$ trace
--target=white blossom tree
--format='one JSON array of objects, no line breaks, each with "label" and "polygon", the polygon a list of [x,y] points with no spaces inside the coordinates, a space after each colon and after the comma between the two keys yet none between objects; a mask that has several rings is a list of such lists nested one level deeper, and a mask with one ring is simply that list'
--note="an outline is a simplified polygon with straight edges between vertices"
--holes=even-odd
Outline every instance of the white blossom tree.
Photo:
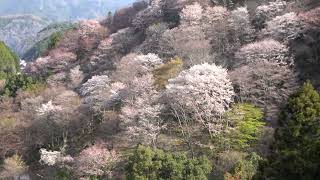
[{"label": "white blossom tree", "polygon": [[168,53],[167,46],[165,45],[161,45],[160,42],[162,38],[165,31],[169,28],[167,23],[157,23],[152,25],[147,28],[145,33],[146,35],[144,42],[142,43],[138,49],[138,52],[140,52],[144,54],[152,53],[156,53],[157,54],[161,57],[164,56],[169,56],[167,55]]},{"label": "white blossom tree", "polygon": [[257,27],[260,29],[264,27],[266,21],[270,20],[275,17],[284,14],[287,7],[287,1],[277,0],[275,1],[271,1],[267,4],[265,4],[261,5],[256,8],[255,15],[254,19],[256,27]]},{"label": "white blossom tree", "polygon": [[200,26],[180,26],[173,29],[168,30],[164,33],[162,41],[163,46],[168,46],[173,49],[173,54],[178,55],[183,60],[185,65],[190,66],[206,62],[210,62],[214,61],[214,57],[210,57],[210,51],[211,49],[209,40],[207,40],[203,31]]},{"label": "white blossom tree", "polygon": [[94,76],[85,83],[82,86],[80,90],[82,96],[84,96],[84,102],[90,105],[95,109],[98,110],[103,106],[109,107],[114,105],[113,104],[120,100],[119,97],[119,91],[125,87],[125,85],[121,83],[117,82],[112,83],[108,76],[107,75],[104,75],[100,76]]},{"label": "white blossom tree", "polygon": [[201,5],[199,3],[195,2],[194,4],[190,5],[188,5],[184,8],[182,10],[180,14],[180,21],[181,25],[186,26],[191,26],[200,25],[203,14],[203,9]]},{"label": "white blossom tree", "polygon": [[121,124],[124,129],[129,137],[133,140],[147,145],[151,145],[155,146],[157,138],[160,133],[162,128],[164,127],[160,118],[160,114],[162,107],[157,102],[159,97],[159,93],[155,90],[153,76],[150,74],[140,77],[136,77],[132,82],[129,89],[127,91],[127,96],[124,101],[125,101],[125,105],[122,109],[121,115],[120,116],[122,124]]},{"label": "white blossom tree", "polygon": [[195,121],[200,123],[208,129],[210,133],[215,134],[221,133],[222,126],[221,119],[218,117],[229,108],[230,103],[232,103],[234,94],[232,84],[229,80],[227,70],[213,64],[203,64],[201,65],[196,65],[187,70],[181,72],[179,76],[170,80],[166,91],[169,101],[169,103],[174,112],[178,116],[191,116]]},{"label": "white blossom tree", "polygon": [[40,149],[40,163],[50,166],[53,166],[59,164],[68,163],[72,163],[74,159],[69,155],[65,156],[63,154],[61,151],[52,151],[44,149]]},{"label": "white blossom tree", "polygon": [[[238,48],[241,45],[251,41],[253,38],[254,33],[255,31],[251,25],[249,12],[248,11],[247,7],[238,7],[238,8],[230,12],[229,23],[232,37],[233,36],[232,40],[233,39],[234,46]],[[239,45],[239,46],[236,45],[240,44]]]},{"label": "white blossom tree", "polygon": [[117,65],[117,69],[112,78],[125,84],[130,84],[131,81],[136,77],[140,77],[147,74],[152,72],[155,68],[162,64],[163,61],[156,54],[152,54],[150,53],[146,55],[130,54],[129,54],[121,59],[121,60]]},{"label": "white blossom tree", "polygon": [[259,61],[252,62],[235,69],[234,71],[230,72],[230,77],[235,86],[235,90],[237,93],[239,100],[245,102],[249,102],[262,108],[264,108],[267,118],[271,118],[273,123],[282,104],[285,103],[289,95],[291,95],[299,86],[298,82],[297,75],[294,70],[291,69],[290,66],[286,65],[279,66],[277,62],[266,60],[261,60]]},{"label": "white blossom tree", "polygon": [[139,12],[134,18],[132,23],[134,27],[141,30],[145,30],[147,27],[160,21],[163,15],[162,6],[163,0],[154,0],[156,1],[151,1],[149,6],[145,9]]},{"label": "white blossom tree", "polygon": [[40,108],[37,109],[38,115],[41,116],[52,115],[50,114],[54,113],[58,112],[62,110],[62,107],[60,106],[54,105],[51,100],[48,103],[44,104],[42,104]]},{"label": "white blossom tree", "polygon": [[230,45],[228,41],[229,21],[228,23],[229,17],[229,12],[225,7],[219,6],[215,6],[213,7],[209,7],[204,11],[202,21],[202,25],[207,38],[209,38],[211,42],[212,49],[215,53],[222,54],[227,52],[231,45]]},{"label": "white blossom tree", "polygon": [[266,60],[280,65],[292,65],[293,63],[293,58],[290,56],[289,49],[287,46],[279,42],[272,39],[264,39],[264,40],[248,44],[242,47],[235,55],[236,60],[235,65],[236,66],[247,64],[260,61],[262,60]]},{"label": "white blossom tree", "polygon": [[76,174],[80,177],[85,177],[87,178],[91,176],[112,175],[112,166],[118,161],[119,157],[119,155],[113,150],[109,151],[102,143],[98,143],[81,151],[79,155],[74,158],[75,163],[74,164],[73,168],[74,168]]},{"label": "white blossom tree", "polygon": [[262,30],[262,33],[264,37],[270,37],[280,41],[288,41],[295,38],[302,29],[304,25],[303,26],[303,22],[296,13],[292,12],[279,16],[277,16],[271,20],[266,23],[266,27]]},{"label": "white blossom tree", "polygon": [[83,73],[80,69],[80,66],[79,65],[70,70],[69,76],[69,80],[70,80],[73,87],[78,87],[80,85],[84,78],[84,74]]},{"label": "white blossom tree", "polygon": [[153,70],[162,64],[162,60],[155,54],[140,55],[134,54],[129,54],[123,58],[118,64],[116,72],[113,76],[116,80],[125,84],[127,86],[121,92],[121,98],[123,102],[122,110],[120,116],[121,126],[126,136],[133,140],[146,144],[153,144],[154,146],[157,137],[160,132],[162,123],[159,117],[161,108],[157,102],[159,94],[154,87]]}]

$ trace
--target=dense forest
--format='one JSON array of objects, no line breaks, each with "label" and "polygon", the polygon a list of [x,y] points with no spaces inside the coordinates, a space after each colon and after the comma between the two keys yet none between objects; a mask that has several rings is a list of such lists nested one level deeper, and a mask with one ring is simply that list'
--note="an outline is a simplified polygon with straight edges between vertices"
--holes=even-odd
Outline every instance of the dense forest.
[{"label": "dense forest", "polygon": [[100,20],[83,20],[53,33],[37,43],[26,55],[31,61],[24,65],[19,65],[19,59],[4,43],[0,43],[0,179],[91,180],[117,179],[140,180],[177,180],[316,180],[320,178],[320,3],[316,0],[258,1],[254,0],[152,0],[134,2],[132,6],[120,9]]}]

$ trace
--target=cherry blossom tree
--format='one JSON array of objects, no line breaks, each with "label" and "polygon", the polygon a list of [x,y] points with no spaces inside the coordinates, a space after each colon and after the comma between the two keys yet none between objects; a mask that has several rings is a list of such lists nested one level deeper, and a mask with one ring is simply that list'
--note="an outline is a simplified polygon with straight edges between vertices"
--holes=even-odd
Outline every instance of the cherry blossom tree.
[{"label": "cherry blossom tree", "polygon": [[60,106],[53,105],[52,101],[47,102],[49,103],[43,104],[42,105],[37,111],[39,116],[43,116],[48,115],[54,113],[55,113],[62,110],[62,107]]},{"label": "cherry blossom tree", "polygon": [[120,116],[121,122],[121,126],[126,136],[133,140],[140,141],[138,142],[148,144],[152,143],[154,145],[157,137],[160,132],[162,123],[160,120],[159,116],[161,108],[157,102],[159,94],[156,90],[154,86],[153,72],[158,66],[162,65],[162,60],[155,54],[140,55],[134,54],[130,54],[122,58],[122,59],[118,64],[117,69],[113,77],[116,80],[125,84],[127,86],[121,92],[121,100],[123,101],[123,105]]},{"label": "cherry blossom tree", "polygon": [[169,101],[169,103],[176,115],[182,114],[187,115],[191,115],[193,119],[206,127],[210,133],[219,134],[222,127],[221,119],[217,118],[229,108],[230,103],[232,103],[234,94],[232,85],[228,78],[227,70],[213,64],[203,64],[201,65],[196,65],[187,70],[181,72],[179,76],[170,80],[166,91]]},{"label": "cherry blossom tree", "polygon": [[74,160],[70,155],[64,156],[62,152],[58,151],[52,151],[44,149],[40,149],[40,163],[50,166],[53,166],[59,164],[68,163],[72,163]]},{"label": "cherry blossom tree", "polygon": [[100,75],[102,76],[94,76],[85,83],[82,86],[80,90],[82,96],[84,96],[84,102],[92,106],[94,109],[99,110],[102,106],[106,107],[110,107],[111,106],[115,103],[120,100],[119,97],[119,91],[125,87],[124,84],[118,82],[112,83],[108,76],[104,75]]},{"label": "cherry blossom tree", "polygon": [[147,55],[129,54],[121,59],[121,60],[117,65],[117,69],[112,78],[125,84],[130,84],[130,83],[135,77],[139,77],[147,74],[152,72],[155,68],[162,64],[162,59],[161,59],[155,54],[148,53]]},{"label": "cherry blossom tree", "polygon": [[167,23],[157,23],[152,25],[147,28],[145,33],[146,35],[144,42],[142,43],[138,49],[138,52],[140,52],[144,54],[153,53],[155,53],[159,55],[160,57],[167,56],[167,52],[169,52],[166,45],[161,45],[161,40],[163,37],[164,32],[169,28]]},{"label": "cherry blossom tree", "polygon": [[268,21],[266,26],[262,31],[262,33],[264,37],[270,37],[280,41],[288,41],[295,38],[302,29],[304,25],[302,21],[296,13],[292,12],[279,16],[276,16],[276,17],[269,21]]},{"label": "cherry blossom tree", "polygon": [[112,175],[112,166],[117,162],[119,157],[115,150],[111,150],[109,151],[102,143],[98,143],[81,151],[79,155],[74,158],[75,162],[73,168],[75,169],[75,173],[80,177],[100,176],[103,175]]},{"label": "cherry blossom tree", "polygon": [[191,26],[200,25],[201,20],[203,15],[203,9],[201,5],[199,3],[195,2],[194,4],[190,5],[188,5],[184,8],[182,10],[180,14],[180,23],[184,26]]},{"label": "cherry blossom tree", "polygon": [[288,65],[283,65],[281,66],[276,62],[261,59],[260,61],[256,61],[240,67],[236,69],[230,73],[230,77],[235,86],[235,90],[237,93],[239,101],[254,103],[253,104],[263,108],[268,118],[272,118],[272,122],[274,123],[275,118],[281,106],[294,91],[299,87],[297,75]]},{"label": "cherry blossom tree", "polygon": [[265,22],[277,16],[282,15],[285,11],[287,7],[287,1],[277,0],[275,1],[271,1],[267,4],[265,4],[261,5],[256,8],[254,20],[255,26],[261,29],[265,26]]},{"label": "cherry blossom tree", "polygon": [[230,47],[228,40],[229,23],[228,22],[229,16],[229,12],[225,7],[219,6],[215,6],[213,7],[209,7],[205,10],[203,15],[202,24],[206,37],[210,38],[212,49],[215,53],[222,54],[226,52],[227,52]]},{"label": "cherry blossom tree", "polygon": [[257,62],[262,60],[266,60],[280,65],[292,65],[293,63],[293,58],[290,56],[289,49],[287,46],[279,42],[272,39],[265,39],[263,40],[248,44],[244,46],[237,52],[236,51],[235,57],[237,62],[235,62],[235,66],[252,63],[253,62]]},{"label": "cherry blossom tree", "polygon": [[84,74],[83,73],[80,69],[80,66],[79,65],[70,70],[69,77],[70,80],[73,87],[78,87],[80,85],[84,78]]},{"label": "cherry blossom tree", "polygon": [[149,6],[145,9],[139,12],[133,20],[133,26],[137,28],[137,29],[144,30],[149,26],[155,23],[160,21],[163,15],[163,12],[161,7],[162,1],[163,0],[155,0],[157,1],[152,1]]},{"label": "cherry blossom tree", "polygon": [[121,125],[124,129],[129,137],[133,140],[148,145],[152,144],[155,147],[157,138],[164,126],[162,120],[160,119],[160,115],[162,107],[157,102],[159,97],[159,93],[155,90],[153,76],[150,74],[140,77],[136,77],[131,84],[128,90],[126,99],[124,98],[125,104],[123,108],[120,116],[122,124]]},{"label": "cherry blossom tree", "polygon": [[201,27],[197,26],[182,26],[172,29],[168,30],[163,34],[162,44],[168,46],[173,49],[173,54],[175,54],[179,57],[183,59],[185,65],[190,66],[206,62],[212,62],[215,58],[210,56],[210,42],[206,38],[204,33]]},{"label": "cherry blossom tree", "polygon": [[230,12],[229,23],[231,33],[230,31],[230,33],[234,42],[232,43],[236,44],[234,46],[238,48],[241,45],[249,42],[253,39],[253,35],[255,31],[251,25],[249,12],[248,11],[247,7],[239,7],[234,10]]}]

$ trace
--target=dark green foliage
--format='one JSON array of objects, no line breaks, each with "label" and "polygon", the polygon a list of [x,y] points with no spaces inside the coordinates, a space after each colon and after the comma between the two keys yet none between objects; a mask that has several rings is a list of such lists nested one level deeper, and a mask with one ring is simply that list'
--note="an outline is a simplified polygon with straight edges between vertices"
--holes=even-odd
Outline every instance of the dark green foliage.
[{"label": "dark green foliage", "polygon": [[18,56],[13,53],[4,43],[0,41],[0,79],[3,79],[7,77],[8,75],[13,74],[14,74],[19,71],[19,60]]},{"label": "dark green foliage", "polygon": [[263,120],[263,113],[261,109],[250,104],[245,103],[243,104],[238,104],[233,107],[226,115],[228,122],[229,129],[226,138],[227,136],[228,141],[233,149],[240,150],[244,150],[250,147],[256,143],[260,136],[264,127],[265,123]]},{"label": "dark green foliage", "polygon": [[66,168],[62,168],[61,170],[60,168],[56,174],[56,178],[54,179],[61,180],[70,180],[72,179],[72,175],[71,170],[70,170]]},{"label": "dark green foliage", "polygon": [[126,168],[127,178],[132,180],[137,179],[141,180],[146,179],[200,179],[207,179],[207,175],[211,172],[212,169],[210,161],[206,157],[194,158],[189,159],[185,154],[177,153],[176,154],[168,153],[158,149],[152,149],[148,147],[138,146],[134,154],[130,158]]},{"label": "dark green foliage", "polygon": [[16,75],[12,75],[8,76],[5,82],[5,86],[3,91],[1,93],[0,91],[0,95],[15,97],[17,95],[17,91],[21,89],[21,90],[33,92],[36,92],[44,87],[45,85],[42,80],[35,79],[29,76],[18,74],[14,74]]},{"label": "dark green foliage", "polygon": [[267,174],[277,179],[289,179],[287,180],[304,179],[308,180],[315,179],[320,179],[320,104],[320,96],[309,81],[298,91],[298,92],[291,97],[286,107],[283,111],[279,119],[279,127],[276,131],[275,136],[274,151],[274,155],[270,160],[270,168],[266,170]]},{"label": "dark green foliage", "polygon": [[259,166],[259,164],[262,159],[260,156],[255,153],[251,153],[251,154],[247,156],[242,160],[236,163],[236,164],[231,172],[227,172],[225,175],[225,180],[251,180],[256,174],[258,170]]}]

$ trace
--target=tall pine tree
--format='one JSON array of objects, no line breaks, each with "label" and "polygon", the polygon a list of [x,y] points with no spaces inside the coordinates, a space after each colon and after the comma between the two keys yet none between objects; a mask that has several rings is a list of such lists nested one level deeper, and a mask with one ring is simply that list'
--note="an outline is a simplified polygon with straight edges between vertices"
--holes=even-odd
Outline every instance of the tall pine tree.
[{"label": "tall pine tree", "polygon": [[279,126],[275,133],[275,142],[273,147],[274,155],[270,160],[271,176],[276,179],[307,180],[320,179],[320,96],[309,81],[299,90],[299,91],[290,98],[288,104],[281,114],[279,120]]}]

